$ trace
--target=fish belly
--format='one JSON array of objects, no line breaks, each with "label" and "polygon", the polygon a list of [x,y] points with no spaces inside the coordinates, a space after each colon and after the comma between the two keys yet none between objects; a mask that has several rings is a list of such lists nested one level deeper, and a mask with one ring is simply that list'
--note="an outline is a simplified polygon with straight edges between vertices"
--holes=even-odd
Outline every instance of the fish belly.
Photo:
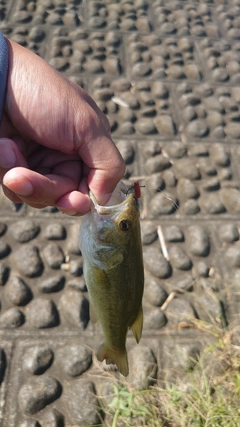
[{"label": "fish belly", "polygon": [[140,339],[142,328],[142,305],[141,307],[142,294],[141,289],[137,288],[137,283],[138,277],[132,274],[133,268],[130,272],[125,263],[107,271],[101,270],[92,266],[86,262],[84,266],[84,273],[89,293],[91,319],[95,321],[99,320],[103,330],[105,338],[105,342],[98,351],[97,356],[100,361],[106,360],[106,363],[115,363],[120,371],[124,376],[128,375],[128,364],[125,344],[128,329],[131,328],[137,341]]}]

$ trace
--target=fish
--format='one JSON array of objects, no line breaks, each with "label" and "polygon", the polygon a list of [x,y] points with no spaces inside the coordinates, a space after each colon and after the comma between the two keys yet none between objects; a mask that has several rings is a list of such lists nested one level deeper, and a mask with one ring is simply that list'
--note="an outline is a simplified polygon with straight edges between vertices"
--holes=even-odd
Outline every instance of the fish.
[{"label": "fish", "polygon": [[109,202],[104,207],[98,204],[92,192],[89,193],[92,201],[92,209],[83,219],[80,230],[80,248],[83,258],[83,269],[85,280],[89,295],[90,318],[93,323],[99,321],[105,337],[105,341],[100,347],[97,353],[97,359],[101,362],[105,360],[107,364],[115,364],[122,375],[127,376],[129,372],[126,344],[127,333],[130,328],[138,344],[142,334],[143,320],[142,299],[144,287],[144,273],[140,226],[140,217],[138,203],[140,195],[140,187],[138,182],[131,187],[127,187],[121,180],[116,187]]}]

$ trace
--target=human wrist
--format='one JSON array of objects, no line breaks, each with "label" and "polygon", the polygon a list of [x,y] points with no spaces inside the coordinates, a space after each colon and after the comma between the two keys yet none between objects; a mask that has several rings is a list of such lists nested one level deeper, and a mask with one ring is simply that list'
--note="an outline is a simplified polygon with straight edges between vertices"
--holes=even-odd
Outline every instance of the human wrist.
[{"label": "human wrist", "polygon": [[5,101],[6,91],[7,86],[8,66],[8,48],[6,40],[1,32],[0,33],[0,125],[2,119]]}]

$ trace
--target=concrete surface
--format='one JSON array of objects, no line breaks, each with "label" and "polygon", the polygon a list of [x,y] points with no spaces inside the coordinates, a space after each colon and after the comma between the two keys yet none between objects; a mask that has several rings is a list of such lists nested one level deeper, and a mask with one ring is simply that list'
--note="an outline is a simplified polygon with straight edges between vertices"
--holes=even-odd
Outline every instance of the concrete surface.
[{"label": "concrete surface", "polygon": [[[240,308],[239,292],[240,266],[239,221],[240,207],[240,86],[240,6],[238,1],[210,1],[78,0],[0,0],[0,28],[4,34],[39,54],[61,72],[85,88],[109,117],[113,139],[119,148],[127,165],[126,182],[131,183],[138,177],[143,185],[141,207],[143,247],[146,272],[144,303],[144,329],[142,341],[137,347],[131,335],[128,340],[130,371],[129,382],[143,388],[151,383],[149,377],[172,380],[175,372],[182,377],[189,366],[189,357],[196,358],[204,346],[205,335],[195,327],[190,318],[200,319],[221,328],[228,326],[237,340]],[[23,205],[15,205],[0,194],[0,336],[0,418],[2,427],[52,427],[96,425],[104,420],[104,413],[99,412],[98,396],[109,393],[107,386],[118,374],[96,363],[94,353],[102,339],[101,331],[89,321],[88,297],[82,273],[82,260],[78,247],[78,232],[81,219],[66,217],[51,208],[38,211]],[[144,373],[141,379],[138,374],[139,369]]]}]

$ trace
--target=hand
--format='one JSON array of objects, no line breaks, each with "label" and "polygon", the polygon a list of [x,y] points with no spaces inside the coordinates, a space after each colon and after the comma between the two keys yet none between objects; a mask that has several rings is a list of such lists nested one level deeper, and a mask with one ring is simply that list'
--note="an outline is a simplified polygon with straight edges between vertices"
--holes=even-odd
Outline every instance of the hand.
[{"label": "hand", "polygon": [[5,195],[15,203],[25,203],[36,208],[42,208],[48,206],[56,206],[64,213],[72,215],[81,215],[86,213],[90,210],[91,202],[88,195],[89,187],[100,204],[105,204],[111,196],[112,192],[124,173],[125,167],[121,156],[110,137],[110,128],[107,118],[99,109],[93,100],[83,89],[60,74],[38,56],[12,41],[8,40],[9,50],[9,72],[4,115],[0,132],[0,177]]}]

